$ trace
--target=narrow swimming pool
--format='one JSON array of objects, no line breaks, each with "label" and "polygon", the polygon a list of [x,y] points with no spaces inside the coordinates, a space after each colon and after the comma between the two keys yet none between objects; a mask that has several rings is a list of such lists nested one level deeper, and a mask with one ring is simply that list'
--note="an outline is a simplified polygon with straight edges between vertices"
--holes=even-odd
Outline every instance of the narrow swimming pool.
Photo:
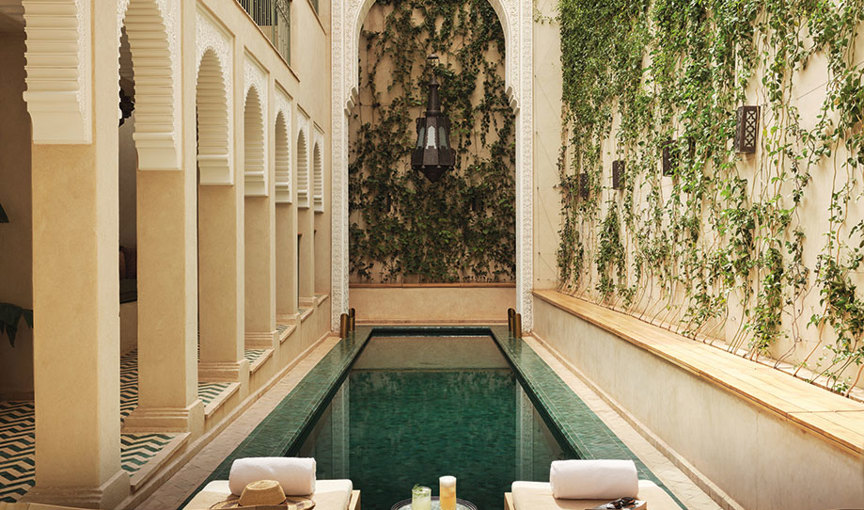
[{"label": "narrow swimming pool", "polygon": [[504,496],[514,480],[548,481],[550,461],[560,458],[633,459],[641,478],[664,485],[543,360],[523,339],[513,337],[505,326],[362,326],[336,343],[235,449],[219,464],[198,489],[213,480],[227,480],[235,458],[270,456],[315,456],[318,462],[318,479],[349,478],[360,492],[363,510],[389,510],[394,503],[409,498],[414,484],[428,485],[438,495],[437,479],[442,475],[457,476],[457,495],[474,503],[481,510],[501,510]]},{"label": "narrow swimming pool", "polygon": [[413,484],[428,485],[437,496],[439,475],[457,476],[457,495],[484,509],[499,509],[504,507],[503,497],[514,480],[548,480],[549,462],[561,458],[573,458],[575,454],[555,439],[517,380],[516,376],[491,337],[372,337],[355,364],[300,448],[299,455],[316,457],[319,478],[350,478],[362,494],[363,509],[388,510],[396,502],[410,497]]}]

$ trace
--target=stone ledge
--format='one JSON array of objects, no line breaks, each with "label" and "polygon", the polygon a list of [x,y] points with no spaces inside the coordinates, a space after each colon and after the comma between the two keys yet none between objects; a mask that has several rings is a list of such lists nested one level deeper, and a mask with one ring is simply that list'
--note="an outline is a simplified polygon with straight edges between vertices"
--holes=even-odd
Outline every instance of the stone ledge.
[{"label": "stone ledge", "polygon": [[533,291],[536,298],[605,330],[638,347],[746,401],[757,408],[768,411],[835,446],[859,456],[864,456],[864,404],[837,395],[769,367],[747,361],[719,349],[709,348],[703,344],[644,322],[634,317],[552,290]]}]

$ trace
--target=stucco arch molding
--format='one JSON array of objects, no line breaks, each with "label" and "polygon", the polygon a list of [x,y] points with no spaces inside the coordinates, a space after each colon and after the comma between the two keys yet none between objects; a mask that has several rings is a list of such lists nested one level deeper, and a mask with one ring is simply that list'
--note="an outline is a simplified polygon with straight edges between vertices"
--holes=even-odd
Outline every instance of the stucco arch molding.
[{"label": "stucco arch molding", "polygon": [[139,170],[182,170],[181,159],[182,149],[180,100],[181,96],[179,37],[179,2],[164,0],[118,0],[117,5],[117,40],[120,40],[121,28],[125,26],[132,54],[132,63],[135,80],[136,123],[133,137],[138,152]]},{"label": "stucco arch molding", "polygon": [[32,120],[33,144],[92,144],[91,21],[90,0],[22,0],[26,28],[26,81],[27,89],[23,94]]},{"label": "stucco arch molding", "polygon": [[[532,192],[533,172],[533,47],[533,0],[489,0],[501,23],[505,38],[505,82],[511,105],[516,113],[516,306],[523,319],[523,327],[530,332],[533,326],[533,196]],[[333,65],[331,118],[332,214],[332,249],[331,326],[338,327],[340,314],[348,310],[349,252],[348,169],[348,150],[349,146],[348,119],[356,101],[359,75],[358,46],[362,25],[375,0],[334,0],[331,4],[331,60]]]},{"label": "stucco arch molding", "polygon": [[[234,185],[234,173],[234,83],[230,71],[233,67],[232,39],[228,32],[207,13],[199,8],[196,14],[196,54],[197,100],[208,113],[209,126],[204,127],[219,147],[213,147],[205,154],[200,149],[202,133],[199,125],[199,144],[198,165],[200,172],[200,183],[204,185]],[[205,55],[215,57],[204,63]]]}]

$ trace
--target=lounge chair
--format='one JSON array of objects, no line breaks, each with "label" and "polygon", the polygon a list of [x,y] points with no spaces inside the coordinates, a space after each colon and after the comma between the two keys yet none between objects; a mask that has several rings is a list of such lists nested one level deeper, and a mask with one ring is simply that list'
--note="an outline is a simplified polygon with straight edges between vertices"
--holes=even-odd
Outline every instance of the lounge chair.
[{"label": "lounge chair", "polygon": [[[609,500],[559,499],[553,497],[551,485],[547,482],[533,482],[517,481],[512,484],[512,492],[505,493],[505,510],[585,510],[609,502]],[[646,501],[648,510],[681,510],[679,506],[666,492],[651,481],[639,480],[638,499]]]},{"label": "lounge chair", "polygon": [[[310,496],[316,504],[314,510],[360,510],[360,490],[354,490],[351,480],[317,480],[315,484],[315,492]],[[231,493],[228,480],[218,480],[208,483],[182,510],[208,510],[213,505],[226,499]]]}]

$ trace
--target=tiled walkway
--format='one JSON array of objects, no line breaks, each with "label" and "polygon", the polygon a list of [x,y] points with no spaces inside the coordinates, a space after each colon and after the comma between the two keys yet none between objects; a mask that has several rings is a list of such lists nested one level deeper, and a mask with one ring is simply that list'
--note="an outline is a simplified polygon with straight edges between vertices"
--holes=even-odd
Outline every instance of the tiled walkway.
[{"label": "tiled walkway", "polygon": [[[32,401],[9,401],[0,403],[0,502],[14,502],[21,498],[35,483],[35,442],[34,405]],[[137,472],[170,443],[176,438],[177,434],[121,434],[121,467],[131,475]],[[138,367],[137,352],[133,351],[121,357],[121,386],[120,419],[122,420],[134,410],[138,402]],[[230,386],[230,383],[199,383],[199,397],[205,405],[211,402]]]}]

